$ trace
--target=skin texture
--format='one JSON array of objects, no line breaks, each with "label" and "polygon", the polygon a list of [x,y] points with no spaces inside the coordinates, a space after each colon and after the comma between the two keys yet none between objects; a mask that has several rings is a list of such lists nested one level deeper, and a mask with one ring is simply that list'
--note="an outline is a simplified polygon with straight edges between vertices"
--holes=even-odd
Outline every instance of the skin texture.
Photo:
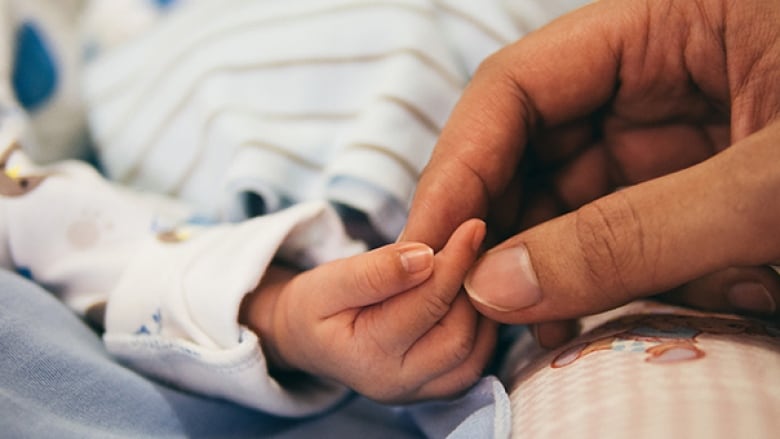
[{"label": "skin texture", "polygon": [[[461,225],[441,251],[436,254],[426,245],[418,243],[395,243],[363,254],[329,263],[301,273],[278,267],[269,270],[255,292],[246,296],[240,312],[240,321],[258,334],[272,369],[277,372],[302,372],[337,381],[368,397],[381,402],[397,403],[453,396],[466,389],[478,379],[489,360],[495,344],[496,324],[478,314],[462,291],[462,279],[474,262],[485,234],[484,221],[472,220]],[[414,256],[404,261],[403,254]]]},{"label": "skin texture", "polygon": [[583,7],[494,54],[480,66],[449,120],[419,183],[402,240],[422,241],[438,249],[465,218],[486,218],[493,247],[477,262],[466,280],[466,288],[479,311],[501,322],[523,323],[546,322],[536,328],[539,340],[555,346],[576,332],[576,324],[555,322],[609,309],[640,297],[663,293],[670,299],[707,309],[777,315],[780,287],[777,273],[766,265],[780,261],[780,79],[780,3],[773,0],[602,0]]}]

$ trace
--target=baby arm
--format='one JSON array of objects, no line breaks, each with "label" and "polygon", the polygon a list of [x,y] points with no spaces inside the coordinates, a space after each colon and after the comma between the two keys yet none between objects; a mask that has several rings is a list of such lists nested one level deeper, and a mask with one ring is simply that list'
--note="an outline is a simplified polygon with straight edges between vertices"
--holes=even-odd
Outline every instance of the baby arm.
[{"label": "baby arm", "polygon": [[477,314],[461,290],[463,277],[474,261],[485,233],[484,223],[471,219],[458,228],[442,251],[435,255],[427,245],[416,243],[396,243],[359,255],[334,261],[302,273],[276,267],[268,271],[257,289],[246,297],[241,307],[240,320],[258,334],[271,367],[279,371],[300,371],[339,382],[372,399],[394,403],[451,396],[466,389],[478,379],[492,352],[495,342],[495,325]]},{"label": "baby arm", "polygon": [[325,203],[307,203],[239,223],[204,226],[187,207],[168,198],[135,192],[108,183],[92,167],[76,162],[64,162],[42,167],[31,162],[15,147],[0,154],[0,266],[19,271],[51,291],[78,314],[89,314],[105,303],[105,330],[103,337],[107,350],[117,359],[136,371],[189,391],[225,399],[266,412],[284,416],[305,416],[327,409],[340,401],[347,393],[344,387],[310,379],[305,386],[282,387],[269,373],[256,335],[238,324],[237,316],[242,297],[257,286],[275,254],[284,254],[302,264],[316,264],[365,251],[363,246],[349,239],[340,227],[338,215]]}]

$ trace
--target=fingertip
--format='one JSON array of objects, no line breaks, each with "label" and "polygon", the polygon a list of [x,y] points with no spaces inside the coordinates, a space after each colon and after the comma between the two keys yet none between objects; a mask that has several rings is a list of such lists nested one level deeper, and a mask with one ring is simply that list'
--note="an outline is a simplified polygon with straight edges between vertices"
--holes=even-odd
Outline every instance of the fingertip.
[{"label": "fingertip", "polygon": [[757,282],[748,281],[735,284],[728,288],[726,294],[726,298],[728,302],[735,310],[749,313],[753,313],[761,315],[771,315],[775,313],[777,309],[777,304],[773,296],[764,284]]},{"label": "fingertip", "polygon": [[480,250],[486,235],[486,223],[482,220],[475,217],[464,222],[457,227],[448,241],[445,247],[456,246],[460,245],[462,243],[467,246],[475,253]]},{"label": "fingertip", "polygon": [[759,266],[755,267],[733,267],[703,276],[662,295],[663,299],[670,302],[709,311],[734,313],[766,317],[778,315],[778,303],[780,303],[780,276],[772,267]]},{"label": "fingertip", "polygon": [[434,255],[433,249],[425,244],[421,243],[408,243],[403,245],[403,247],[399,249],[399,255],[402,267],[407,274],[416,274],[431,269],[433,265]]},{"label": "fingertip", "polygon": [[480,259],[466,277],[464,284],[464,288],[472,300],[494,311],[501,312],[517,311],[538,304],[542,299],[542,294],[526,245],[519,245],[490,252]]},{"label": "fingertip", "polygon": [[578,335],[580,328],[578,321],[574,320],[566,320],[564,321],[544,322],[533,325],[532,331],[539,346],[545,349],[553,349],[559,347],[572,339]]},{"label": "fingertip", "polygon": [[475,225],[473,225],[474,229],[472,237],[472,248],[475,252],[479,252],[481,250],[487,231],[486,224],[483,220],[479,219],[473,219],[468,221]]}]

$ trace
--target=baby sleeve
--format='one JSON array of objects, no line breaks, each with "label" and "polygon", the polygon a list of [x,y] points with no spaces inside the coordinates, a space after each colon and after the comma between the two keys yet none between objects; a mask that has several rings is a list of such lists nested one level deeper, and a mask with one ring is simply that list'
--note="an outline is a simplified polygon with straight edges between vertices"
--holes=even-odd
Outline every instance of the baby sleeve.
[{"label": "baby sleeve", "polygon": [[312,378],[293,389],[282,386],[269,374],[259,340],[253,332],[238,325],[238,310],[243,296],[254,289],[274,257],[280,254],[301,264],[311,265],[363,251],[363,246],[346,237],[338,217],[326,203],[317,202],[299,205],[278,213],[235,224],[203,225],[186,206],[167,198],[135,192],[107,182],[89,166],[75,161],[37,168],[18,149],[0,156],[0,221],[4,265],[22,273],[46,287],[81,315],[97,304],[106,303],[104,343],[109,351],[124,363],[145,374],[190,391],[233,401],[251,408],[283,416],[304,416],[326,409],[341,400],[348,392],[342,386]]},{"label": "baby sleeve", "polygon": [[[243,295],[255,288],[277,250],[310,260],[319,260],[324,254],[343,256],[353,252],[339,242],[343,239],[332,231],[339,218],[323,203],[308,203],[238,224],[177,231],[164,240],[148,240],[139,253],[143,257],[133,259],[109,298],[104,339],[109,351],[127,363],[153,376],[200,393],[226,398],[244,405],[279,415],[296,416],[311,414],[333,405],[347,394],[342,386],[311,377],[295,384],[295,390],[286,389],[270,376],[256,333],[237,325],[237,314]],[[313,255],[305,244],[318,248],[319,255]]]}]

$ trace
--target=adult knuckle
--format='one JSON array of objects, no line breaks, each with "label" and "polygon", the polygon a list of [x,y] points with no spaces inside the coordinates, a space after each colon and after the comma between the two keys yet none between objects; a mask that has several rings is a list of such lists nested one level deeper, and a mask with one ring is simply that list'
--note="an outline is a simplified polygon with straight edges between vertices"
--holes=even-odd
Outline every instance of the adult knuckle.
[{"label": "adult knuckle", "polygon": [[477,76],[490,75],[500,69],[502,70],[504,67],[506,62],[503,55],[501,51],[498,51],[484,58],[479,64],[473,76]]},{"label": "adult knuckle", "polygon": [[[511,50],[511,46],[494,53],[483,60],[475,73],[474,77],[480,76],[489,80],[494,85],[493,92],[511,95],[513,100],[520,105],[523,121],[530,129],[538,123],[535,103],[524,83],[524,72],[515,61],[516,55]],[[505,117],[515,120],[517,114],[506,114]]]},{"label": "adult knuckle", "polygon": [[630,293],[633,286],[630,280],[641,271],[652,272],[655,264],[641,219],[630,199],[618,192],[609,197],[601,199],[583,206],[575,212],[576,236],[586,270],[595,289],[611,299],[625,299]]}]

